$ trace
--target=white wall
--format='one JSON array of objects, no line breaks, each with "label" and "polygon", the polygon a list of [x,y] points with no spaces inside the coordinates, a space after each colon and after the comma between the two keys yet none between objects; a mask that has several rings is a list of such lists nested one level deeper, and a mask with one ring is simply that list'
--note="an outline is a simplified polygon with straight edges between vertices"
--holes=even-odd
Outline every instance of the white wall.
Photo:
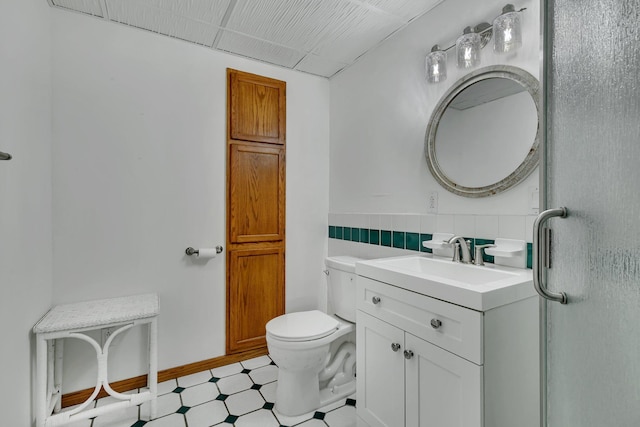
[{"label": "white wall", "polygon": [[[424,156],[424,139],[428,120],[438,100],[465,73],[455,68],[455,50],[449,51],[448,80],[439,84],[428,84],[425,79],[424,60],[432,45],[439,44],[444,47],[453,44],[465,26],[491,20],[500,13],[504,1],[447,0],[363,57],[354,65],[331,79],[331,113],[330,210],[334,213],[404,213],[427,214],[427,195],[434,190],[438,193],[438,214],[472,216],[479,215],[500,216],[525,216],[530,213],[530,189],[538,186],[538,170],[517,187],[496,196],[479,199],[471,199],[454,195],[438,185],[429,172]],[[538,78],[539,72],[539,6],[537,1],[525,0],[515,6],[529,8],[521,14],[523,21],[523,46],[514,57],[496,56],[489,45],[483,51],[482,67],[501,63],[519,66]],[[522,218],[523,224],[532,222]],[[367,227],[361,223],[352,226]]]},{"label": "white wall", "polygon": [[[329,156],[329,85],[328,80],[224,54],[163,36],[62,11],[53,10],[53,109],[54,143],[53,157],[54,303],[58,303],[156,291],[162,300],[159,327],[159,368],[165,369],[225,354],[225,254],[206,263],[184,256],[185,247],[212,247],[225,242],[226,116],[226,67],[233,68],[287,81],[287,249],[286,290],[288,311],[313,308],[318,304],[317,296],[324,284],[323,256],[326,252]],[[126,378],[144,373],[142,360],[120,344],[114,350],[112,379]],[[80,343],[72,347],[82,355],[67,358],[67,366],[91,368],[84,376],[69,379],[64,392],[90,387],[93,378],[90,348]],[[136,333],[123,339],[135,343]]]},{"label": "white wall", "polygon": [[39,0],[0,0],[0,150],[14,155],[11,161],[0,161],[0,330],[3,343],[0,350],[0,360],[3,387],[0,393],[0,410],[3,425],[20,426],[32,425],[32,394],[34,379],[31,368],[35,361],[34,340],[30,333],[32,327],[47,310],[51,302],[52,247],[51,210],[51,143],[50,10],[46,2]]}]

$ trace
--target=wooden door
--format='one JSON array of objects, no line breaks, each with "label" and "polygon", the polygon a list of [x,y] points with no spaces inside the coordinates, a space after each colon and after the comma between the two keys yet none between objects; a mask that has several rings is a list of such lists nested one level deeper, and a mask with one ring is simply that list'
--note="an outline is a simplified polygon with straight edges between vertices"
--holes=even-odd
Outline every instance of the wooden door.
[{"label": "wooden door", "polygon": [[230,112],[229,131],[229,138],[235,140],[250,141],[279,144],[285,144],[286,87],[284,82],[234,70],[228,70],[229,90],[229,108]]},{"label": "wooden door", "polygon": [[275,80],[234,70],[228,69],[227,194],[227,335],[226,352],[230,354],[266,346],[265,326],[268,321],[284,313],[285,307],[285,116],[285,83]]}]

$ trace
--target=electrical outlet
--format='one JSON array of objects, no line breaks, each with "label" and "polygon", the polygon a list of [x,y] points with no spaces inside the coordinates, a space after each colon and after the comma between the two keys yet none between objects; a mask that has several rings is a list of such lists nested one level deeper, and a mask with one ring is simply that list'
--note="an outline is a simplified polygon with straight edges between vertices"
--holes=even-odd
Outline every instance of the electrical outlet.
[{"label": "electrical outlet", "polygon": [[427,213],[434,213],[434,214],[438,212],[438,193],[435,191],[433,191],[429,193],[427,203]]},{"label": "electrical outlet", "polygon": [[[104,346],[106,342],[109,338],[118,328],[119,327],[112,327],[108,328],[105,328],[101,329],[101,344],[104,348]],[[112,341],[111,346],[115,346],[115,341],[116,340]]]},{"label": "electrical outlet", "polygon": [[529,200],[529,204],[530,214],[538,215],[539,211],[539,191],[538,187],[530,187],[528,188]]}]

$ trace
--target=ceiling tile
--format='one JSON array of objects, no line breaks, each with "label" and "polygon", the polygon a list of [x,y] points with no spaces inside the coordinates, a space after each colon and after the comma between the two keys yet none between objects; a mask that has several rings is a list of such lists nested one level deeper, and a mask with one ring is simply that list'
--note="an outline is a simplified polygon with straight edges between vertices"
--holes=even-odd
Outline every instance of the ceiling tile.
[{"label": "ceiling tile", "polygon": [[261,40],[234,33],[228,31],[224,31],[217,45],[218,49],[274,64],[292,68],[301,60],[304,55],[302,52],[277,45]]},{"label": "ceiling tile", "polygon": [[368,0],[364,0],[365,3],[372,5],[386,12],[399,17],[407,22],[421,15],[430,10],[443,1],[444,0]]},{"label": "ceiling tile", "polygon": [[351,14],[348,19],[341,22],[339,27],[332,28],[332,31],[325,35],[318,46],[312,51],[319,56],[330,58],[337,61],[351,63],[361,55],[376,45],[404,25],[401,22],[372,11],[368,9],[362,8],[355,13]]},{"label": "ceiling tile", "polygon": [[348,64],[317,56],[313,54],[307,54],[294,69],[326,77],[330,77],[348,65]]},{"label": "ceiling tile", "polygon": [[190,19],[160,8],[145,6],[138,2],[134,3],[129,0],[107,0],[107,6],[110,19],[114,21],[141,28],[180,39],[207,46],[212,45],[218,30],[217,27],[196,21]]},{"label": "ceiling tile", "polygon": [[173,14],[189,18],[193,20],[206,22],[214,25],[219,26],[229,5],[232,0],[182,0],[178,1],[174,0],[137,0],[145,6],[159,8],[173,13]]},{"label": "ceiling tile", "polygon": [[101,5],[99,0],[53,0],[53,4],[56,6],[73,10],[92,15],[100,17],[104,17]]},{"label": "ceiling tile", "polygon": [[308,51],[315,46],[317,40],[339,27],[345,22],[349,21],[349,17],[359,9],[357,5],[345,0],[276,0],[270,1],[238,0],[227,24],[227,28],[242,33],[300,50]]}]

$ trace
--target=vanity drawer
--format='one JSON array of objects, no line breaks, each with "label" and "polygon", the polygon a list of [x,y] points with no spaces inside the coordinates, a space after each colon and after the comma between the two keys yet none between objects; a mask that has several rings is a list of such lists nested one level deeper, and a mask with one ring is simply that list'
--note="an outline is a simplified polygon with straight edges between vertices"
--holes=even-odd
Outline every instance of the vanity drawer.
[{"label": "vanity drawer", "polygon": [[395,286],[358,276],[357,281],[357,309],[377,317],[433,344],[460,356],[479,365],[483,364],[483,314],[476,311],[400,288]]}]

